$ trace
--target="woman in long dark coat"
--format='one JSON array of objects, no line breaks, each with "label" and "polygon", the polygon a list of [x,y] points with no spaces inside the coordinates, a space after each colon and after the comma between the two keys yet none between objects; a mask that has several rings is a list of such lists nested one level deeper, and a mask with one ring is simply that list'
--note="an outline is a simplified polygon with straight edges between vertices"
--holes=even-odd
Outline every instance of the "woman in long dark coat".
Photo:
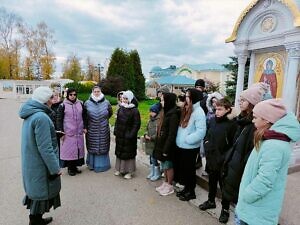
[{"label": "woman in long dark coat", "polygon": [[116,137],[116,148],[115,146],[116,164],[115,166],[116,170],[115,175],[117,176],[124,173],[124,179],[131,179],[134,172],[136,168],[136,163],[135,159],[137,152],[137,135],[140,128],[141,122],[139,111],[134,103],[133,105],[134,95],[129,89],[128,91],[123,92],[123,100],[121,104],[117,114],[117,118],[115,123],[114,134]]},{"label": "woman in long dark coat", "polygon": [[101,91],[100,86],[96,86],[92,88],[92,93],[90,97],[84,104],[86,111],[87,116],[85,120],[87,130],[86,139],[86,145],[88,153],[87,156],[87,164],[90,170],[94,170],[96,172],[102,172],[107,170],[111,168],[109,155],[110,141],[110,134],[109,119],[112,115],[112,108],[108,100],[106,100],[104,95]]},{"label": "woman in long dark coat", "polygon": [[52,90],[47,87],[38,87],[33,93],[32,99],[28,100],[20,109],[19,116],[24,120],[22,130],[22,137],[21,152],[22,166],[23,184],[26,195],[22,203],[27,206],[27,209],[30,209],[29,222],[30,225],[44,225],[49,223],[52,221],[52,217],[42,218],[43,214],[49,211],[52,207],[55,209],[61,205],[59,191],[60,193],[61,185],[60,177],[61,173],[59,165],[58,149],[54,125],[49,116],[53,111],[50,109],[51,103]]}]

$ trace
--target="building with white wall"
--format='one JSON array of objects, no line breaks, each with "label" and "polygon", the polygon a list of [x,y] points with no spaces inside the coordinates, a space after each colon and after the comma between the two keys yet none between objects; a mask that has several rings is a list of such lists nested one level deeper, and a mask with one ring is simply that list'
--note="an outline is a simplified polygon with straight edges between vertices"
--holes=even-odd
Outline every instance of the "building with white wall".
[{"label": "building with white wall", "polygon": [[[250,58],[250,64],[248,85],[261,81],[268,83],[270,86],[270,91],[274,98],[282,98],[289,110],[295,113],[300,120],[300,98],[299,94],[300,84],[300,8],[300,0],[253,0],[241,14],[234,27],[231,35],[226,41],[227,43],[231,42],[234,44],[235,52],[238,58],[238,76],[235,103],[237,107],[239,96],[243,90],[245,71],[246,58]],[[292,157],[291,164],[300,164],[300,146],[296,144]]]}]

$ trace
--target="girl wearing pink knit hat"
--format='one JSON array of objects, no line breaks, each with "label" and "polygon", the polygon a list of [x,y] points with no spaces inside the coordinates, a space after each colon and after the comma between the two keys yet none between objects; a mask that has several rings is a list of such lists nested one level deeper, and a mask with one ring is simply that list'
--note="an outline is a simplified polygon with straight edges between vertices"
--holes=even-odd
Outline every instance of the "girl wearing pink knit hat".
[{"label": "girl wearing pink knit hat", "polygon": [[254,136],[254,148],[249,157],[241,182],[236,212],[241,224],[260,224],[269,225],[278,224],[278,220],[283,200],[289,163],[292,148],[289,142],[295,142],[300,140],[300,125],[295,116],[291,113],[287,113],[286,108],[280,100],[276,99],[271,99],[258,103],[253,110],[253,122],[256,129]]}]

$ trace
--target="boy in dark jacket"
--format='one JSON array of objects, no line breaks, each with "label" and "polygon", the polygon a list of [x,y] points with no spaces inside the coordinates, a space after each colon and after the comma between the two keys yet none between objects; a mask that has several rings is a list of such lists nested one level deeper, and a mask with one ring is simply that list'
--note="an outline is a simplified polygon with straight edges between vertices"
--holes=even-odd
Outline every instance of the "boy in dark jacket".
[{"label": "boy in dark jacket", "polygon": [[204,146],[206,157],[206,169],[209,175],[209,189],[208,200],[203,203],[199,206],[200,210],[205,210],[213,208],[216,208],[215,199],[217,191],[217,186],[218,182],[222,189],[221,173],[222,175],[222,166],[224,162],[225,155],[232,145],[232,140],[233,140],[237,125],[230,117],[231,109],[231,104],[229,100],[222,98],[216,102],[216,110],[215,117],[211,119],[208,129],[207,133],[204,139]]},{"label": "boy in dark jacket", "polygon": [[161,103],[157,103],[153,105],[149,108],[150,114],[149,112],[150,116],[147,126],[146,133],[144,136],[145,142],[145,152],[150,158],[150,174],[146,178],[152,180],[150,181],[155,181],[159,179],[161,176],[158,160],[154,158],[153,153],[156,138],[157,134],[157,129],[159,118],[160,104]]}]

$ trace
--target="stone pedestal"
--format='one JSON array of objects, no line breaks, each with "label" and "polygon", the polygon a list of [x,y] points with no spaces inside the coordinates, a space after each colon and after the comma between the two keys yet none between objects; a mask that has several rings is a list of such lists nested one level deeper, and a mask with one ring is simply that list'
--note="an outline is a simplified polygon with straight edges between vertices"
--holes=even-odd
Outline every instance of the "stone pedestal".
[{"label": "stone pedestal", "polygon": [[291,155],[290,166],[289,164],[289,169],[288,173],[291,174],[289,173],[299,172],[300,170],[300,141],[298,142],[293,144],[293,151]]}]

